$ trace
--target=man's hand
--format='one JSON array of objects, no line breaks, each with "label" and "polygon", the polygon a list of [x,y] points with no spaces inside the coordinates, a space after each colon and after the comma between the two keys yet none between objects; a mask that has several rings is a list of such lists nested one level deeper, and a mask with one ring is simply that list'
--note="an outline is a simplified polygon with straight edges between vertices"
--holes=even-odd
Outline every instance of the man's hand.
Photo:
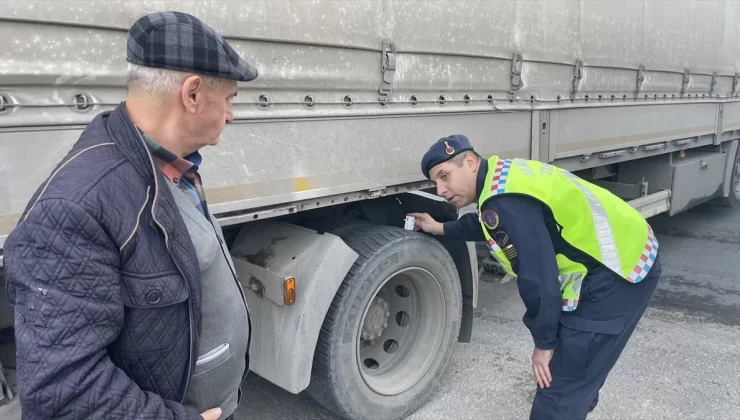
[{"label": "man's hand", "polygon": [[438,222],[427,213],[409,213],[408,216],[415,217],[414,225],[414,230],[417,231],[420,229],[428,233],[439,235],[444,235],[444,228],[442,223]]},{"label": "man's hand", "polygon": [[218,420],[219,416],[222,414],[222,410],[219,408],[215,408],[208,410],[205,412],[201,413],[201,417],[205,420]]},{"label": "man's hand", "polygon": [[554,352],[552,349],[547,350],[539,349],[535,346],[532,356],[532,372],[540,388],[549,387],[552,380],[549,368],[549,364]]}]

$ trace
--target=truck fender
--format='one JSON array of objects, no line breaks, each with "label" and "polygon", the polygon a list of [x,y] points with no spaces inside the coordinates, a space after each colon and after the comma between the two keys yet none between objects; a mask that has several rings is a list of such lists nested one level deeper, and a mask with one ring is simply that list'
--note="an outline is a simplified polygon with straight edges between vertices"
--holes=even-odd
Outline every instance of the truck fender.
[{"label": "truck fender", "polygon": [[725,143],[724,147],[727,151],[727,158],[724,172],[722,197],[729,197],[731,190],[733,186],[733,178],[734,166],[737,159],[736,158],[738,151],[738,144],[740,141],[736,139]]},{"label": "truck fender", "polygon": [[[287,223],[270,221],[244,224],[230,250],[236,271],[250,309],[252,328],[250,352],[250,369],[265,379],[290,392],[296,394],[304,390],[310,382],[314,353],[322,324],[336,292],[355,261],[358,255],[337,236],[327,233],[319,234],[315,231]],[[295,285],[294,302],[288,305],[290,295],[286,295],[286,285],[292,278]]]}]

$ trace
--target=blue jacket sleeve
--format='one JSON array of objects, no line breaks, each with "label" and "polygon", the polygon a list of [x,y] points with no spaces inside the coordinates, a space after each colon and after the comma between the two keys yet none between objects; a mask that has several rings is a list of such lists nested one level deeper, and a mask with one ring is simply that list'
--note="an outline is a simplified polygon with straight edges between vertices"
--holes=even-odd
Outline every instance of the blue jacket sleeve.
[{"label": "blue jacket sleeve", "polygon": [[443,223],[444,231],[444,236],[457,240],[460,240],[468,242],[474,242],[485,241],[485,238],[481,229],[477,213],[468,213],[460,217],[457,221],[447,222]]},{"label": "blue jacket sleeve", "polygon": [[19,391],[24,418],[85,419],[174,419],[203,420],[197,411],[143,390],[110,360],[106,349],[118,336],[124,321],[124,310],[120,293],[119,250],[92,216],[78,205],[65,200],[49,199],[40,201],[32,208],[29,219],[21,222],[6,241],[5,256],[8,294],[14,309]]},{"label": "blue jacket sleeve", "polygon": [[551,349],[555,347],[562,305],[555,252],[550,235],[545,223],[543,205],[535,200],[527,197],[513,196],[506,196],[487,201],[483,210],[492,210],[499,215],[499,225],[491,231],[491,235],[502,247],[512,243],[517,252],[517,257],[512,261],[512,265],[517,274],[517,286],[526,309],[523,319],[533,338],[536,347],[542,349]]}]

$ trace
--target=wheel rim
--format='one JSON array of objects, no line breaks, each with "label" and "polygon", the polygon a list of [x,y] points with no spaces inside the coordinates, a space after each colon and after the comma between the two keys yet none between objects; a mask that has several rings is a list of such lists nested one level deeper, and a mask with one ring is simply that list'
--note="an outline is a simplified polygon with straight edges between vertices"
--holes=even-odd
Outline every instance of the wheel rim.
[{"label": "wheel rim", "polygon": [[441,285],[434,275],[422,268],[410,267],[399,271],[386,278],[375,291],[364,311],[358,333],[357,356],[358,368],[364,381],[370,389],[379,394],[388,396],[399,394],[409,389],[419,382],[432,365],[442,343],[447,310]]}]

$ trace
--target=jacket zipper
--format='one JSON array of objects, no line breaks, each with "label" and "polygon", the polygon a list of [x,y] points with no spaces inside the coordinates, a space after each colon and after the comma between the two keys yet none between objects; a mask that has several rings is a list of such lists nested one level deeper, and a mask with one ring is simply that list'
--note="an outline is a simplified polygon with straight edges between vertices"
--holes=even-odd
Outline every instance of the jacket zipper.
[{"label": "jacket zipper", "polygon": [[[209,210],[205,209],[208,215],[209,222],[210,222],[219,241],[221,251],[232,273],[233,278],[239,288],[242,299],[247,315],[247,319],[249,328],[249,332],[246,353],[249,354],[251,344],[252,328],[250,311],[248,307],[243,289],[238,279],[238,276],[232,267],[228,262],[229,257],[224,252],[225,243],[215,230],[217,229],[213,224],[212,216]],[[249,366],[247,365],[241,379],[242,383],[247,376],[249,371]]]},{"label": "jacket zipper", "polygon": [[[243,303],[248,315],[250,311],[248,307],[243,289],[239,281],[238,282],[238,277],[236,273],[232,267],[228,262],[229,257],[225,254],[224,249],[226,246],[225,242],[220,237],[217,232],[213,232],[216,233],[218,238],[222,254],[227,261],[228,266],[229,265],[230,271],[234,280],[239,288]],[[213,224],[212,216],[209,211],[208,214],[209,220],[215,231],[216,227]]]},{"label": "jacket zipper", "polygon": [[[158,185],[156,168],[150,153],[143,139],[136,128],[137,134],[146,152],[153,171],[154,179],[154,194],[151,212],[153,220],[162,231],[165,237],[165,241],[168,253],[172,253],[170,246],[169,237],[164,227],[157,219],[155,215],[155,207],[158,194]],[[180,403],[183,404],[186,398],[192,373],[193,351],[193,321],[190,298],[188,303],[189,329],[189,347],[188,370],[185,387],[181,398]],[[182,277],[186,278],[175,258],[172,259]]]}]

